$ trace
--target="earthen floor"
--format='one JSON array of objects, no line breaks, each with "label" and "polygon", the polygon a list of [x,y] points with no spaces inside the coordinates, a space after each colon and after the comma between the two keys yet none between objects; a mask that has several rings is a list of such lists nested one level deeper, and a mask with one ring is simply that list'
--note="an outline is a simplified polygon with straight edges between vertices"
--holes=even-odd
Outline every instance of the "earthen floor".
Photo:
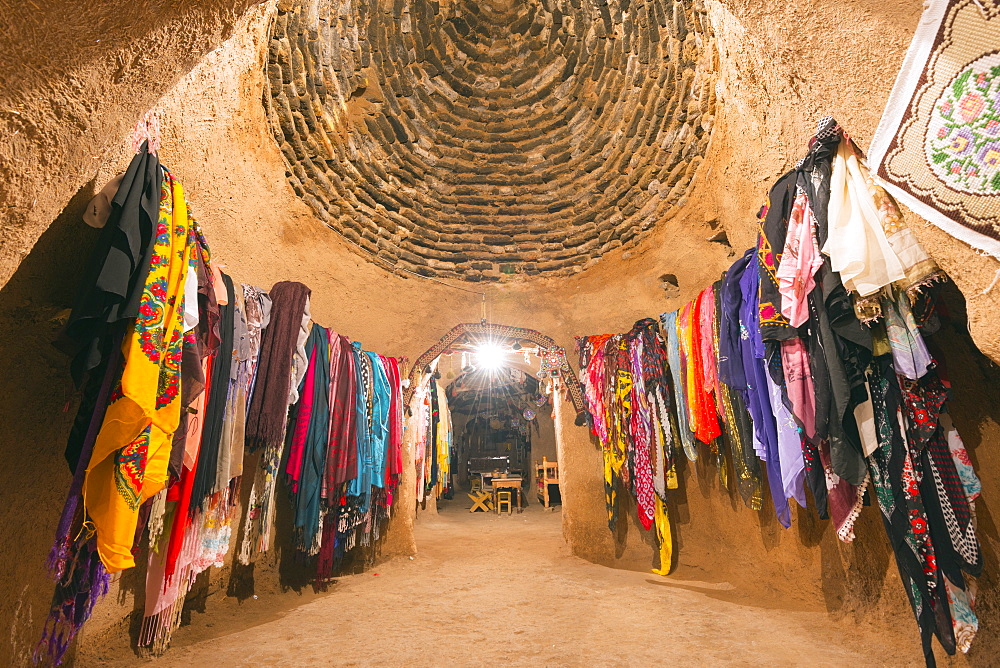
[{"label": "earthen floor", "polygon": [[[416,523],[417,557],[393,559],[364,574],[341,578],[331,593],[277,614],[254,610],[255,601],[194,617],[193,624],[179,630],[166,656],[148,663],[158,666],[405,666],[409,667],[506,665],[563,666],[890,666],[917,665],[914,648],[900,646],[875,630],[832,621],[824,610],[792,611],[769,605],[752,605],[734,595],[740,583],[687,581],[595,565],[572,556],[561,538],[561,514],[534,505],[519,516],[471,515],[456,501],[447,503],[439,514],[423,514]],[[147,660],[132,658],[130,665],[147,664]]]}]

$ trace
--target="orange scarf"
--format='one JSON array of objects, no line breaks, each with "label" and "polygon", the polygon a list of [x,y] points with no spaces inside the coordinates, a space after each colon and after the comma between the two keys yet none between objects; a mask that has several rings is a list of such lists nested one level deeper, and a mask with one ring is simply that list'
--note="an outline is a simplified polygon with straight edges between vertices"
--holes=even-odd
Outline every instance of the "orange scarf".
[{"label": "orange scarf", "polygon": [[114,573],[135,565],[131,552],[140,505],[165,487],[172,435],[178,426],[181,412],[180,389],[185,277],[189,264],[192,236],[182,187],[164,170],[151,267],[145,285],[138,317],[122,344],[123,374],[113,392],[85,477],[83,492],[87,514],[95,529],[98,553],[108,572]]}]

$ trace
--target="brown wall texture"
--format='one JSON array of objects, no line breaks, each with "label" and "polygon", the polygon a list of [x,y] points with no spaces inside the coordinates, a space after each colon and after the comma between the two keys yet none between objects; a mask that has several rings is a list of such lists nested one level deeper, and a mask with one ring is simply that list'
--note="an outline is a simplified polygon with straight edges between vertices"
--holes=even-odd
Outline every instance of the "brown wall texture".
[{"label": "brown wall texture", "polygon": [[[288,11],[294,2],[216,2],[178,2],[158,13],[138,9],[140,3],[90,2],[69,17],[61,2],[38,3],[41,11],[15,10],[0,18],[0,319],[0,537],[0,630],[10,629],[11,644],[0,643],[0,664],[24,664],[40,631],[52,591],[43,566],[70,477],[61,454],[75,407],[65,359],[50,346],[94,235],[78,218],[91,196],[128,163],[127,130],[149,107],[157,108],[163,127],[161,158],[182,182],[215,253],[237,279],[267,287],[279,280],[301,280],[313,289],[313,318],[380,352],[414,359],[456,324],[479,319],[480,297],[372,263],[316,216],[316,209],[294,192],[265,105],[269,29],[279,3]],[[819,116],[834,114],[864,148],[871,137],[922,6],[918,0],[890,3],[873,0],[697,0],[681,3],[706,18],[698,76],[713,83],[714,116],[697,121],[709,140],[684,194],[661,209],[640,241],[599,247],[586,269],[517,275],[504,280],[454,283],[488,293],[492,321],[539,330],[571,350],[574,336],[629,330],[634,320],[677,308],[716,278],[755,237],[755,213],[772,181],[797,160]],[[864,510],[854,544],[844,546],[810,508],[796,511],[791,530],[782,530],[768,510],[753,514],[719,484],[715,467],[704,459],[686,467],[672,507],[679,581],[729,582],[737,586],[718,595],[755,605],[828,609],[833,619],[887,627],[913,643],[907,662],[920,660],[919,642],[876,509]],[[987,573],[980,582],[981,633],[964,665],[987,666],[1000,649],[996,640],[1000,619],[994,489],[1000,478],[998,368],[955,331],[947,340],[949,368],[956,388],[951,410],[985,485],[978,512]],[[553,411],[564,484],[563,531],[575,554],[600,563],[627,568],[649,569],[655,549],[633,522],[616,538],[606,528],[600,453],[565,401]],[[986,291],[998,266],[933,228],[911,218],[916,233],[965,295],[973,337],[987,355],[1000,361],[1000,289]],[[100,639],[124,644],[138,571],[101,603],[81,640],[81,656],[97,651]],[[412,470],[408,472],[383,556],[412,552]],[[281,592],[293,578],[276,553],[260,564],[254,581],[261,592]],[[558,3],[531,2],[529,7],[550,17]],[[441,2],[444,11],[465,11],[471,3]],[[214,576],[216,589],[228,581],[225,573]],[[352,122],[365,126],[363,109]],[[612,81],[623,74],[611,66]]]}]

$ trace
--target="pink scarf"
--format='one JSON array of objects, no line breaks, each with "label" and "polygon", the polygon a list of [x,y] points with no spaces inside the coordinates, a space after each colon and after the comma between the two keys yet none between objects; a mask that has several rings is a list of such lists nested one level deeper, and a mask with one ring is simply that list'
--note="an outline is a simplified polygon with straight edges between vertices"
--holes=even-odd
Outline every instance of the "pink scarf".
[{"label": "pink scarf", "polygon": [[815,286],[814,277],[822,263],[815,232],[815,221],[806,193],[799,189],[795,198],[789,218],[785,244],[776,276],[781,297],[781,312],[789,321],[793,327],[799,327],[808,320],[808,309],[807,296]]}]

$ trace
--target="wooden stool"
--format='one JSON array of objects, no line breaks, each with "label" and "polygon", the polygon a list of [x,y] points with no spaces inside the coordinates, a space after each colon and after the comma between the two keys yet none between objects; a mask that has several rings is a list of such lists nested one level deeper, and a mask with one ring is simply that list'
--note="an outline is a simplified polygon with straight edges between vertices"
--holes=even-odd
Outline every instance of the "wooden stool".
[{"label": "wooden stool", "polygon": [[491,509],[491,503],[490,494],[482,491],[467,494],[473,504],[469,512],[475,512],[480,509],[483,512],[489,512]]},{"label": "wooden stool", "polygon": [[505,504],[506,506],[507,514],[512,514],[513,507],[512,492],[504,490],[496,492],[496,511],[498,515]]}]

